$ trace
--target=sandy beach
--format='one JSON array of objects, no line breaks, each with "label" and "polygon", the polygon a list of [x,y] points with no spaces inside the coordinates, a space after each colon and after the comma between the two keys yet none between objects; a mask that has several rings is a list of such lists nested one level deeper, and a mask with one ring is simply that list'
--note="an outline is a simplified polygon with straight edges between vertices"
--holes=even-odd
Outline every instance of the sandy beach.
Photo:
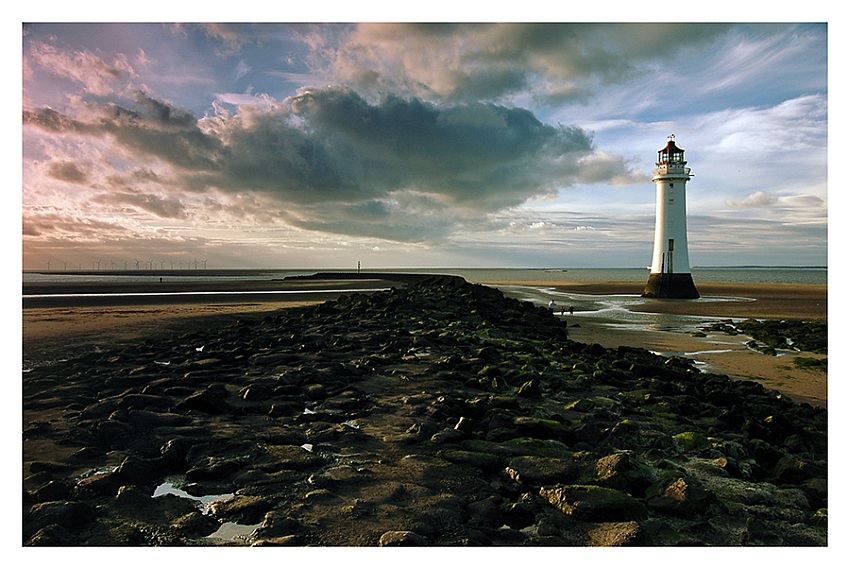
[{"label": "sandy beach", "polygon": [[[23,308],[23,364],[67,357],[81,351],[97,350],[147,337],[172,334],[180,330],[227,325],[240,317],[256,316],[278,310],[323,302],[347,293],[333,291],[360,289],[377,289],[400,284],[386,279],[349,279],[254,281],[237,283],[171,283],[126,287],[120,292],[146,291],[153,287],[175,293],[202,290],[206,296],[113,297],[109,298],[53,298],[47,306],[33,302],[35,306]],[[808,353],[782,352],[777,356],[769,356],[746,348],[747,337],[713,333],[700,337],[676,332],[624,329],[602,317],[583,315],[579,304],[573,318],[567,316],[570,340],[585,343],[597,343],[605,347],[634,346],[665,354],[682,354],[699,362],[704,369],[739,379],[755,380],[790,397],[795,401],[825,407],[827,403],[827,375],[821,371],[794,367],[793,357],[823,357]],[[697,283],[702,297],[701,302],[645,299],[630,309],[642,312],[732,318],[827,320],[827,286],[723,283]],[[489,283],[498,286],[517,285],[550,288],[558,292],[591,295],[638,294],[641,286],[634,283],[547,282]],[[42,287],[24,293],[55,294],[80,291],[79,286],[72,290]],[[88,285],[83,292],[94,293],[116,289]],[[212,292],[242,290],[240,295],[216,295]],[[731,303],[727,297],[742,299]]]}]

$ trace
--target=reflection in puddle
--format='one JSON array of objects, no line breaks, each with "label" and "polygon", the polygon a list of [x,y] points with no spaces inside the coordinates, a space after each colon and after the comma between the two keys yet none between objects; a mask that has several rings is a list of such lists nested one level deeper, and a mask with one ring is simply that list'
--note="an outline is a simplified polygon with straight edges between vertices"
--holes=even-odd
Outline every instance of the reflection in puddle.
[{"label": "reflection in puddle", "polygon": [[252,533],[262,525],[259,523],[250,525],[238,524],[231,522],[224,522],[215,533],[209,535],[206,539],[214,541],[229,542],[243,542],[248,543],[253,540]]},{"label": "reflection in puddle", "polygon": [[212,503],[228,499],[234,497],[233,493],[216,495],[194,496],[178,488],[170,481],[166,481],[158,486],[151,497],[156,497],[164,495],[173,495],[199,502],[199,508],[203,513],[207,513]]},{"label": "reflection in puddle", "polygon": [[[170,479],[159,485],[155,490],[152,497],[167,495],[172,495],[195,501],[202,513],[208,514],[213,503],[229,499],[235,496],[231,493],[212,495],[194,496],[182,490],[175,485],[176,480]],[[240,542],[249,543],[252,539],[252,533],[260,527],[260,523],[249,525],[225,522],[214,532],[205,538],[214,542]]]}]

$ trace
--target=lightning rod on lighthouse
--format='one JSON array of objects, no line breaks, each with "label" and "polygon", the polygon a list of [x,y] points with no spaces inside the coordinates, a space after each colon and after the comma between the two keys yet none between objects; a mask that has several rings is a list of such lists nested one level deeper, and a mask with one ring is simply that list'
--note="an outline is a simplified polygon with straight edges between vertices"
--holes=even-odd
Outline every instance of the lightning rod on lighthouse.
[{"label": "lightning rod on lighthouse", "polygon": [[690,273],[687,236],[686,199],[686,184],[692,176],[684,157],[684,150],[676,146],[675,135],[670,135],[667,145],[658,152],[657,160],[652,179],[656,184],[656,219],[652,263],[650,267],[650,275],[642,296],[653,298],[695,299],[700,297]]}]

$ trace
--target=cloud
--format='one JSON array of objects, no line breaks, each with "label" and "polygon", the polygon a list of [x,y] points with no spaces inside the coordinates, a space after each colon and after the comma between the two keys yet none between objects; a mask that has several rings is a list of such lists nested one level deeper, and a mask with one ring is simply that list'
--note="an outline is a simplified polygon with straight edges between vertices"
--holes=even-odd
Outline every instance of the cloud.
[{"label": "cloud", "polygon": [[73,162],[66,161],[54,162],[49,164],[47,170],[49,176],[55,179],[78,184],[86,181],[87,177],[86,173],[80,166]]},{"label": "cloud", "polygon": [[741,200],[734,200],[730,199],[724,200],[727,206],[735,208],[763,208],[771,206],[776,203],[776,199],[761,191],[758,191]]},{"label": "cloud", "polygon": [[236,69],[236,79],[240,79],[246,75],[251,71],[251,66],[243,59],[238,62]]},{"label": "cloud", "polygon": [[336,28],[315,53],[323,55],[317,68],[334,81],[350,85],[363,93],[396,92],[429,99],[491,100],[512,96],[524,91],[533,91],[536,98],[554,101],[585,100],[592,96],[594,85],[622,81],[633,76],[650,61],[670,55],[670,45],[682,50],[712,41],[729,30],[726,25],[672,24],[497,24],[381,24],[359,24],[342,36]]},{"label": "cloud", "polygon": [[[550,196],[577,182],[628,181],[633,175],[620,157],[594,150],[590,135],[577,127],[545,125],[528,110],[485,103],[433,104],[414,98],[387,97],[373,104],[348,88],[306,89],[282,102],[265,97],[240,105],[234,113],[223,110],[199,120],[190,113],[143,92],[136,92],[134,105],[89,105],[79,118],[45,108],[24,112],[24,125],[59,135],[95,137],[115,155],[134,155],[135,181],[161,185],[159,192],[118,192],[106,202],[124,202],[166,219],[185,215],[179,200],[161,197],[168,185],[183,192],[216,192],[222,195],[256,193],[276,201],[285,210],[285,222],[313,230],[405,241],[437,240],[452,233],[453,227],[489,213],[520,205],[531,198]],[[51,173],[82,181],[82,172],[66,163],[50,166]]]},{"label": "cloud", "polygon": [[198,24],[174,24],[169,27],[174,34],[189,35],[199,30],[203,35],[212,40],[214,45],[214,52],[217,56],[226,57],[238,52],[247,44],[257,42],[257,34],[261,29],[251,24],[243,23],[202,23]]},{"label": "cloud", "polygon": [[185,218],[185,209],[182,203],[178,199],[145,193],[116,192],[106,194],[102,194],[93,198],[92,202],[100,204],[120,207],[127,205],[140,210],[148,212],[160,218],[169,219],[181,219]]},{"label": "cloud", "polygon": [[[131,59],[123,54],[118,54],[110,61],[88,51],[64,52],[49,44],[41,42],[33,42],[24,59],[25,68],[34,65],[54,75],[71,80],[80,85],[84,91],[93,95],[102,96],[114,93],[117,85],[125,84],[136,76]],[[144,61],[144,52],[139,52],[139,61]]]}]

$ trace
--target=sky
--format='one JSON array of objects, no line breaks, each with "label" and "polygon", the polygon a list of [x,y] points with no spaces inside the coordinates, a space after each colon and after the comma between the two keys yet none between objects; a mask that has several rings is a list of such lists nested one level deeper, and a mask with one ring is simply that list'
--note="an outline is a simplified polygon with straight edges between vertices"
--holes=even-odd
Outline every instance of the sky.
[{"label": "sky", "polygon": [[693,267],[739,265],[826,266],[827,262],[828,27],[826,23],[457,23],[256,23],[62,23],[26,18],[22,27],[22,267],[29,270],[228,268],[369,268],[488,267],[645,267],[651,262],[656,187],[651,180],[656,155],[673,133],[694,175],[687,188],[690,261]]}]

